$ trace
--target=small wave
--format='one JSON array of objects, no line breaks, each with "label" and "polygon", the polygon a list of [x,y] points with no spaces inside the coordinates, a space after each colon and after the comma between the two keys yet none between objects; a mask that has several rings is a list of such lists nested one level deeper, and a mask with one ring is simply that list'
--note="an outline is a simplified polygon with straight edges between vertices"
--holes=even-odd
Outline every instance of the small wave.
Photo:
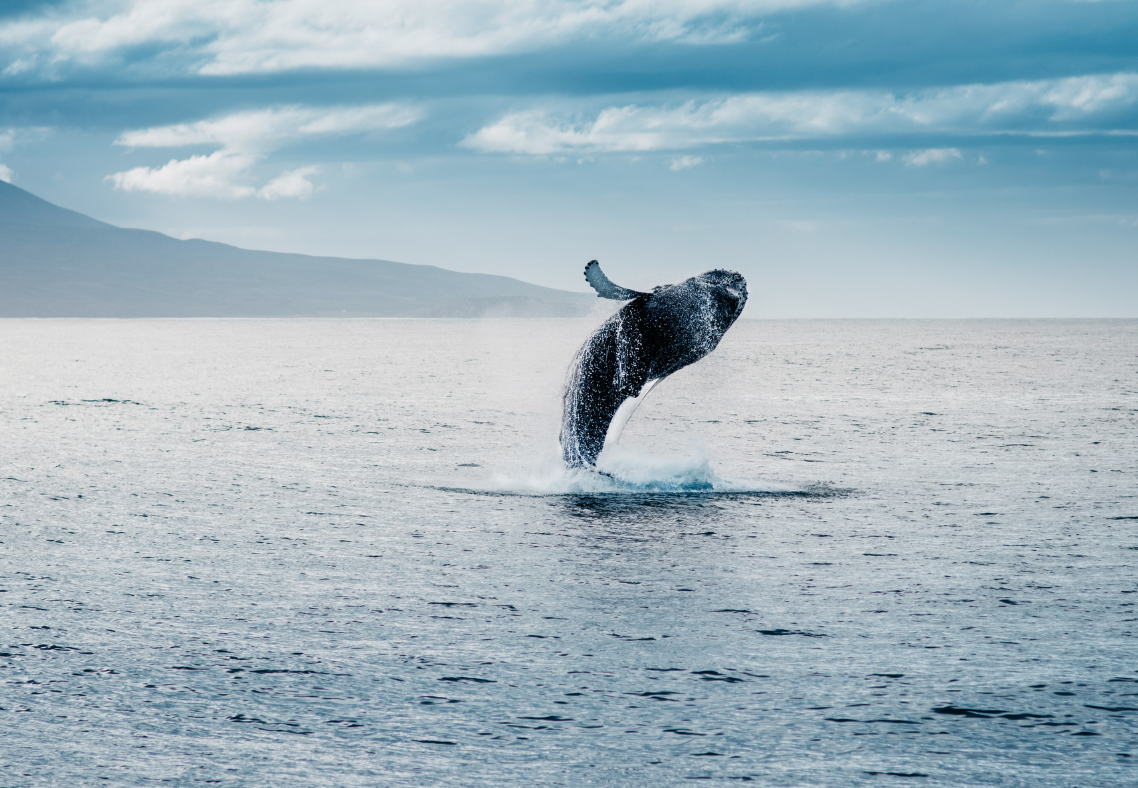
[{"label": "small wave", "polygon": [[534,467],[496,472],[473,488],[468,481],[447,486],[447,489],[486,494],[536,496],[595,494],[720,494],[789,495],[818,494],[817,485],[795,486],[769,481],[726,479],[715,473],[708,458],[700,451],[682,457],[656,457],[617,445],[606,449],[599,458],[595,469],[569,469],[556,460]]}]

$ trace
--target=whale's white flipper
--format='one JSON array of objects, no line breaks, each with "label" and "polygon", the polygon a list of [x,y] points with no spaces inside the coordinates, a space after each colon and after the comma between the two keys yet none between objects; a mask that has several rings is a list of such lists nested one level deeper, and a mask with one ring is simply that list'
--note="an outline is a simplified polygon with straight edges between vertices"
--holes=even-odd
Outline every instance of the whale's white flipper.
[{"label": "whale's white flipper", "polygon": [[630,300],[648,294],[618,286],[608,279],[601,269],[597,260],[592,260],[585,267],[585,278],[597,293],[599,297],[615,300]]}]

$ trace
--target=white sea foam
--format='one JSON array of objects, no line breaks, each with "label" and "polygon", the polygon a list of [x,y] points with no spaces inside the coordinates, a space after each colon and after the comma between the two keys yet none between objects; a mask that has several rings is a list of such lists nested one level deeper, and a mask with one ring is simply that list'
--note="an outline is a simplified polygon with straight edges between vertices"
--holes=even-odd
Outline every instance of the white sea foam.
[{"label": "white sea foam", "polygon": [[740,480],[723,478],[716,473],[708,456],[698,446],[681,456],[656,456],[617,444],[608,446],[600,456],[595,469],[569,469],[556,457],[532,465],[498,470],[472,486],[468,481],[453,486],[475,492],[534,496],[571,494],[718,493],[787,494],[807,492],[804,488],[766,480]]}]

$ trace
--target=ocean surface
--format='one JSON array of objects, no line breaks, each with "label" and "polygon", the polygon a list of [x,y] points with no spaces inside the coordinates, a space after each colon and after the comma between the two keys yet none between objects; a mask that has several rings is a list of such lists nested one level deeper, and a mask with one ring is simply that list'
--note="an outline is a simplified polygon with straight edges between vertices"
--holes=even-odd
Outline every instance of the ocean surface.
[{"label": "ocean surface", "polygon": [[0,320],[0,786],[661,786],[750,782],[766,786],[1126,786],[1138,782],[1138,321],[739,321],[712,356],[662,382],[642,401],[597,473],[565,473],[557,463],[558,391],[573,353],[601,317],[583,320]]}]

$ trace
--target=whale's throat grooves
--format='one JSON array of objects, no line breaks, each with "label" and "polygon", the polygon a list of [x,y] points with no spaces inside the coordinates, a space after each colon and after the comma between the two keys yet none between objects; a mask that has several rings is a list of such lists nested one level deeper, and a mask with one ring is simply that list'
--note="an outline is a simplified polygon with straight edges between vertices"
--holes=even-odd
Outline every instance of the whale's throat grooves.
[{"label": "whale's throat grooves", "polygon": [[652,389],[660,382],[661,378],[649,379],[640,392],[636,397],[627,399],[621,404],[608,427],[604,442],[606,446],[618,443],[623,431],[641,403],[645,400]]}]

